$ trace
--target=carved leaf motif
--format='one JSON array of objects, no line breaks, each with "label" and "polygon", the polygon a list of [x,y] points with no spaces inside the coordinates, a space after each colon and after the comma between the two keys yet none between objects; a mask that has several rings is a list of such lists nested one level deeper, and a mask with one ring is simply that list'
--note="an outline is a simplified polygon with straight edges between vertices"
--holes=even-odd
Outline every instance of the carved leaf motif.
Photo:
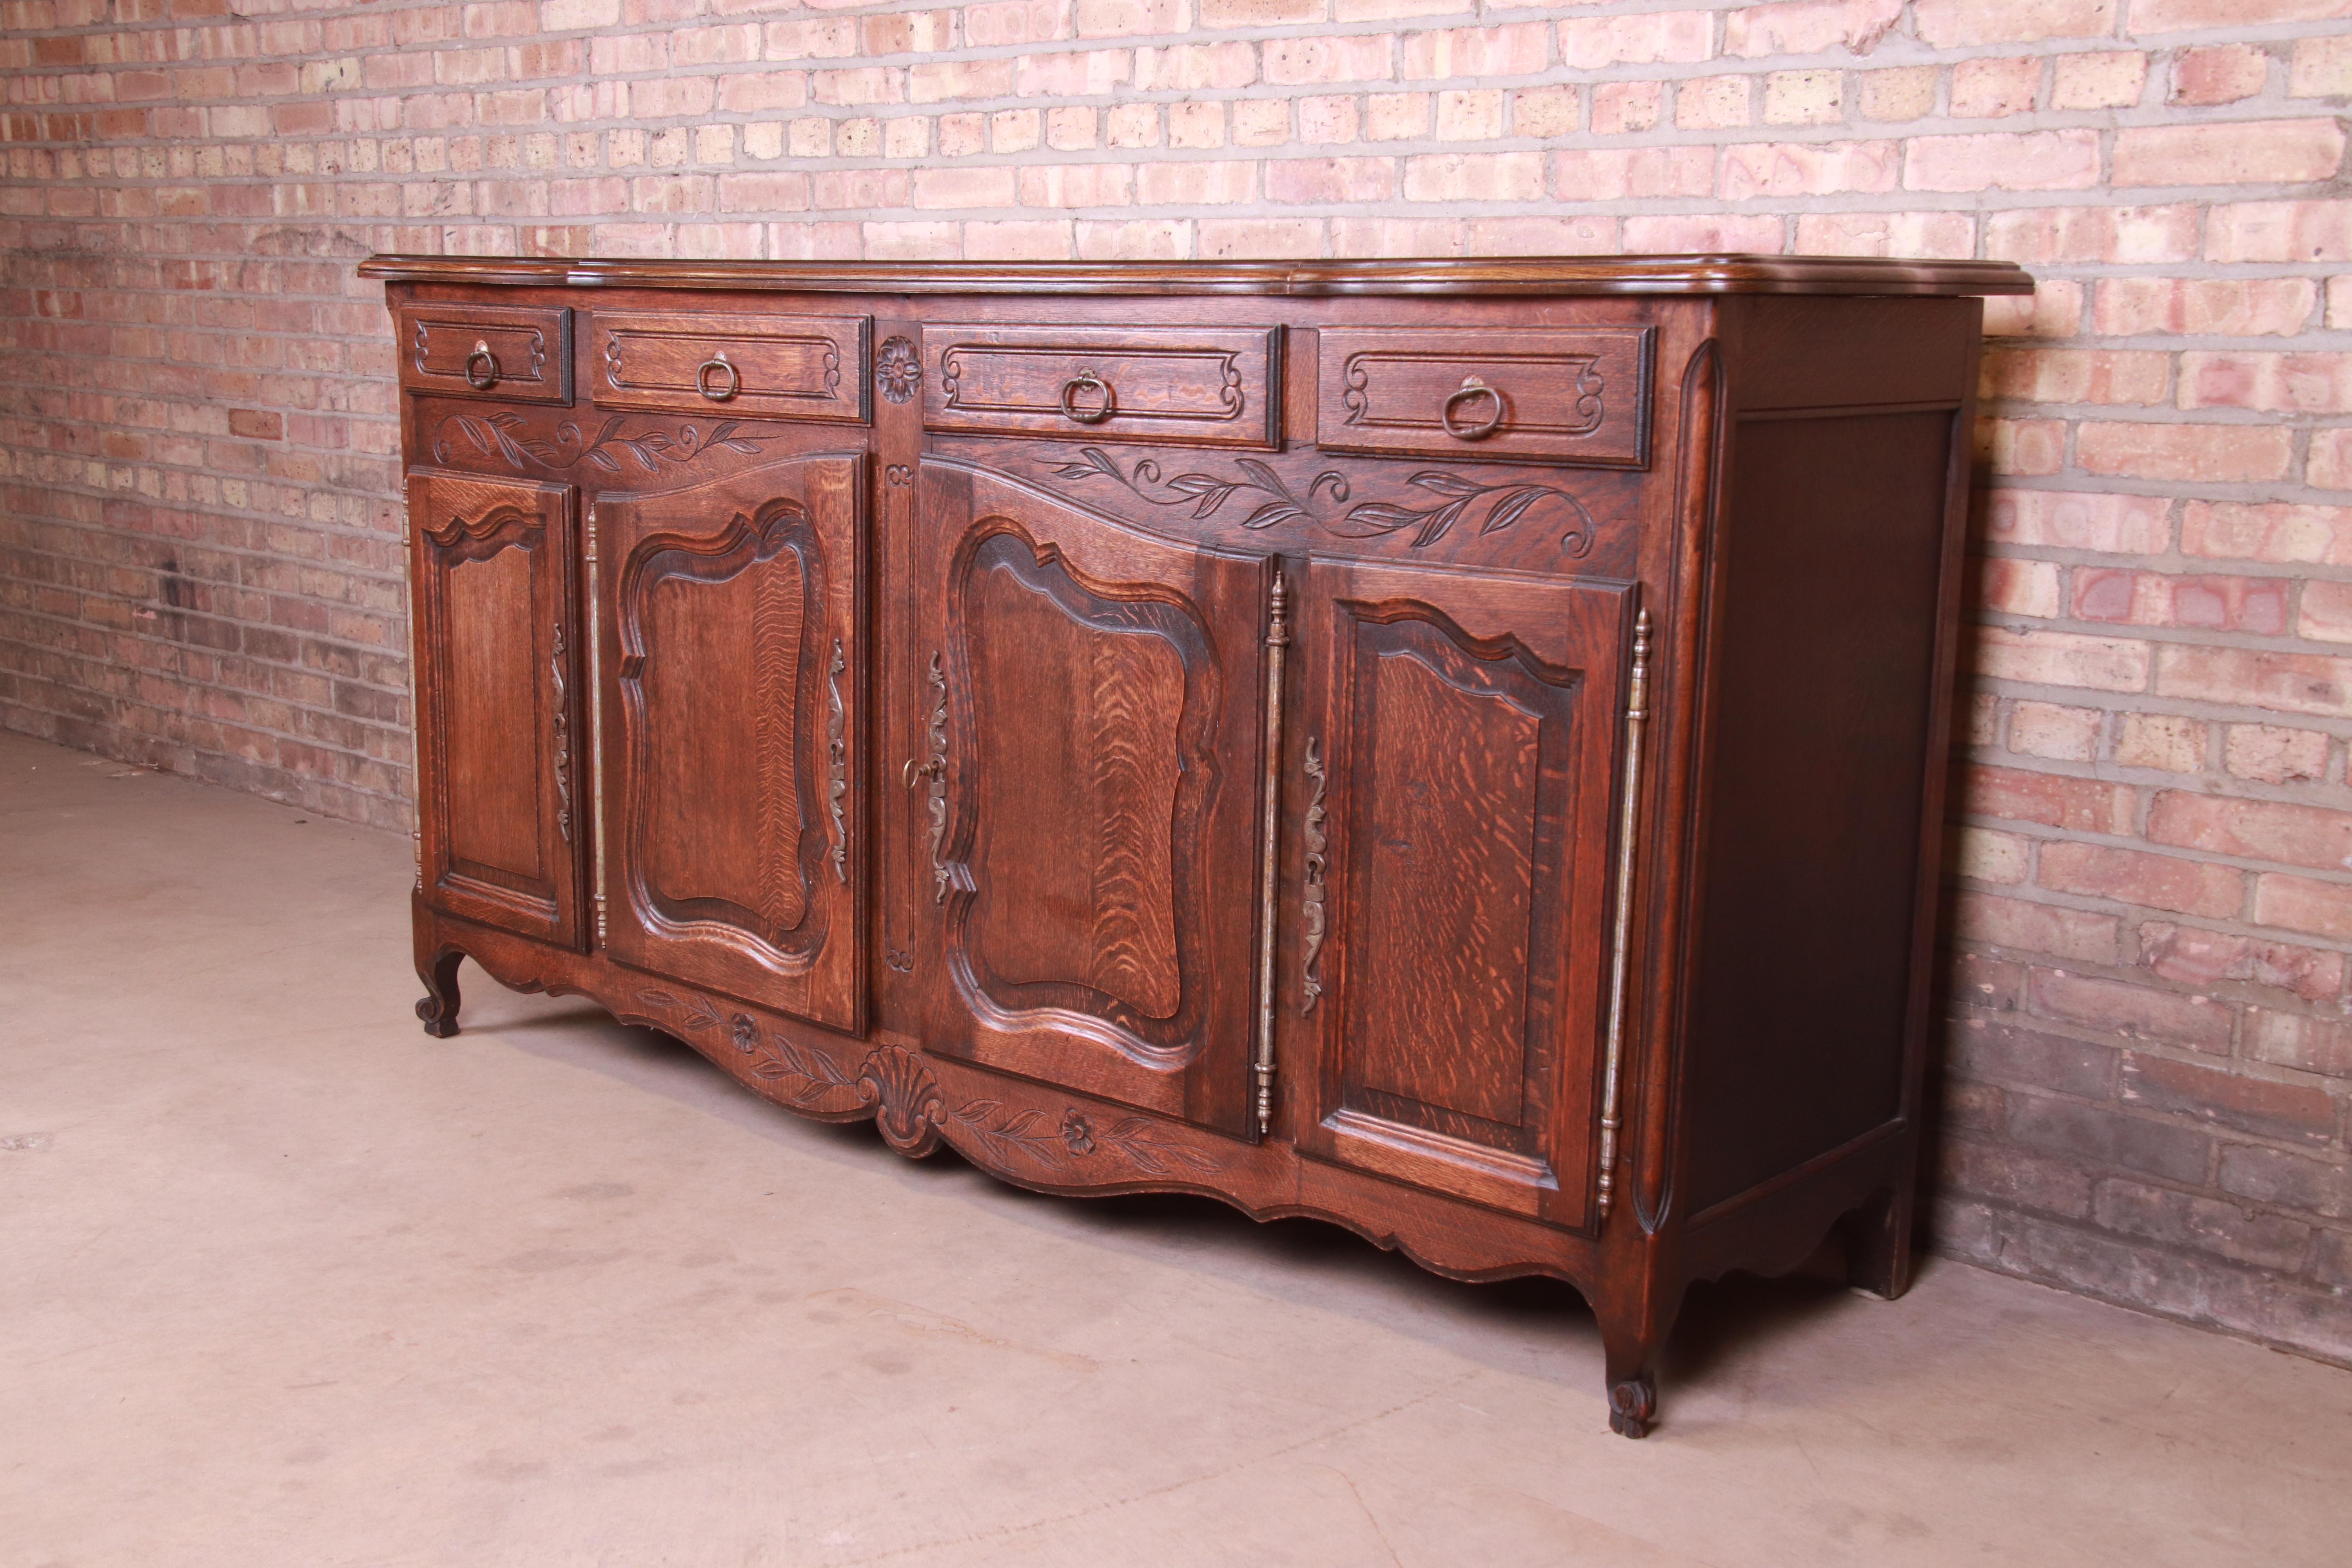
[{"label": "carved leaf motif", "polygon": [[1143,1117],[1129,1117],[1102,1133],[1102,1142],[1119,1152],[1146,1174],[1165,1174],[1173,1164],[1196,1172],[1208,1173],[1223,1169],[1223,1162],[1201,1151],[1164,1139],[1160,1125]]},{"label": "carved leaf motif", "polygon": [[[1579,521],[1562,536],[1562,548],[1574,557],[1589,553],[1593,539],[1591,518],[1572,494],[1549,486],[1517,483],[1484,486],[1461,476],[1428,469],[1409,477],[1407,483],[1446,498],[1434,506],[1417,509],[1378,500],[1359,504],[1337,522],[1314,518],[1313,504],[1328,489],[1333,504],[1345,504],[1350,494],[1346,477],[1331,469],[1316,474],[1302,500],[1270,465],[1255,458],[1235,458],[1239,479],[1190,471],[1163,479],[1155,461],[1141,458],[1128,471],[1099,447],[1084,447],[1076,460],[1055,466],[1056,477],[1076,479],[1108,478],[1151,506],[1190,506],[1194,519],[1210,518],[1235,495],[1248,491],[1267,498],[1239,522],[1244,530],[1261,530],[1303,517],[1345,537],[1377,537],[1412,530],[1411,548],[1423,549],[1442,540],[1481,501],[1490,502],[1476,532],[1481,537],[1510,528],[1538,501],[1554,498],[1572,508]],[[1153,494],[1154,485],[1171,493]]]},{"label": "carved leaf motif", "polygon": [[985,1145],[1000,1152],[1000,1156],[1024,1153],[1055,1171],[1064,1167],[1065,1136],[1058,1131],[1035,1131],[1045,1120],[1044,1112],[1027,1109],[996,1120],[1004,1109],[1001,1101],[982,1099],[967,1102],[950,1112],[952,1119],[973,1133]]},{"label": "carved leaf motif", "polygon": [[567,421],[557,426],[551,438],[513,435],[524,427],[520,416],[503,410],[486,418],[465,414],[448,415],[437,427],[433,450],[436,461],[447,462],[452,448],[448,433],[453,429],[483,456],[500,459],[518,471],[527,471],[532,465],[556,472],[585,465],[608,474],[624,473],[623,453],[649,475],[667,465],[684,465],[710,451],[719,449],[744,456],[759,456],[771,433],[759,431],[760,440],[742,433],[742,421],[724,421],[704,437],[694,425],[682,425],[675,435],[660,429],[625,434],[625,415],[609,416],[593,439],[587,439],[576,424]]}]

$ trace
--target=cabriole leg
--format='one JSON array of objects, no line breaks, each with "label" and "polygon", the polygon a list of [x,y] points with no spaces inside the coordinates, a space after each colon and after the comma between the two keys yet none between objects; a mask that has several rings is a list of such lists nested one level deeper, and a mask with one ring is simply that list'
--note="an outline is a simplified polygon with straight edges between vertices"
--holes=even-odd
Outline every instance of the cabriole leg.
[{"label": "cabriole leg", "polygon": [[428,993],[415,1004],[415,1012],[429,1037],[446,1039],[458,1032],[457,1018],[460,1002],[457,974],[464,954],[455,950],[445,950],[427,963],[419,963],[418,973]]}]

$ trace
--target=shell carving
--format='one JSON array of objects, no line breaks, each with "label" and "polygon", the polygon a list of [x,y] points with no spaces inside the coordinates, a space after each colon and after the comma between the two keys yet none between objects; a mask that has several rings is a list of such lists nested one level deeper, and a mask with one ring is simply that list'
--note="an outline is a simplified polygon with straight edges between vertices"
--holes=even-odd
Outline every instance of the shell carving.
[{"label": "shell carving", "polygon": [[917,1159],[935,1152],[939,1144],[938,1116],[943,1100],[938,1083],[920,1058],[900,1047],[886,1045],[873,1049],[862,1065],[857,1082],[862,1101],[877,1106],[875,1122],[887,1143],[901,1152]]}]

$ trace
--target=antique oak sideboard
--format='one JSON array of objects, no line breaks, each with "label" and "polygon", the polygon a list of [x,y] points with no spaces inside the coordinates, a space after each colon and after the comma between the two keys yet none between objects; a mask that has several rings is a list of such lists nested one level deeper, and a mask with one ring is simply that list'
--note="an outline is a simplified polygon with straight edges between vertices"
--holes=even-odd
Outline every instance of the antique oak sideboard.
[{"label": "antique oak sideboard", "polygon": [[1792,1268],[1840,1228],[1854,1282],[1891,1297],[1906,1282],[1980,295],[2031,289],[2008,264],[1743,258],[1107,265],[667,263],[376,257],[361,272],[388,281],[400,382],[420,802],[414,940],[430,1032],[455,1032],[461,957],[508,986],[577,994],[688,1042],[758,1093],[804,1116],[866,1120],[910,1156],[948,1145],[992,1174],[1050,1193],[1205,1193],[1256,1216],[1316,1215],[1468,1281],[1538,1273],[1571,1282],[1598,1315],[1614,1428],[1639,1437],[1655,1415],[1654,1357],[1692,1279]]}]

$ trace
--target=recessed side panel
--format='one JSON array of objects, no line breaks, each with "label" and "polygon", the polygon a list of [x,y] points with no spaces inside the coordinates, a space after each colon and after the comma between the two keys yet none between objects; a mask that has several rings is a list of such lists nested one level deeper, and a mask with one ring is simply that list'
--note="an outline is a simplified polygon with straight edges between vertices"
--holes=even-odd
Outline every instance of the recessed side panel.
[{"label": "recessed side panel", "polygon": [[1712,710],[1702,907],[1686,1045],[1688,1209],[1698,1212],[1898,1117],[1918,893],[1923,779],[1943,758],[1927,754],[1952,412],[1744,420],[1737,426],[1722,571],[1721,650]]},{"label": "recessed side panel", "polygon": [[1589,1204],[1610,825],[1609,765],[1614,755],[1626,590],[1531,580],[1315,563],[1309,574],[1307,657],[1326,672],[1317,742],[1325,808],[1319,897],[1328,932],[1318,953],[1320,1058],[1315,1118],[1301,1142],[1320,1154],[1559,1224],[1582,1224]]}]

